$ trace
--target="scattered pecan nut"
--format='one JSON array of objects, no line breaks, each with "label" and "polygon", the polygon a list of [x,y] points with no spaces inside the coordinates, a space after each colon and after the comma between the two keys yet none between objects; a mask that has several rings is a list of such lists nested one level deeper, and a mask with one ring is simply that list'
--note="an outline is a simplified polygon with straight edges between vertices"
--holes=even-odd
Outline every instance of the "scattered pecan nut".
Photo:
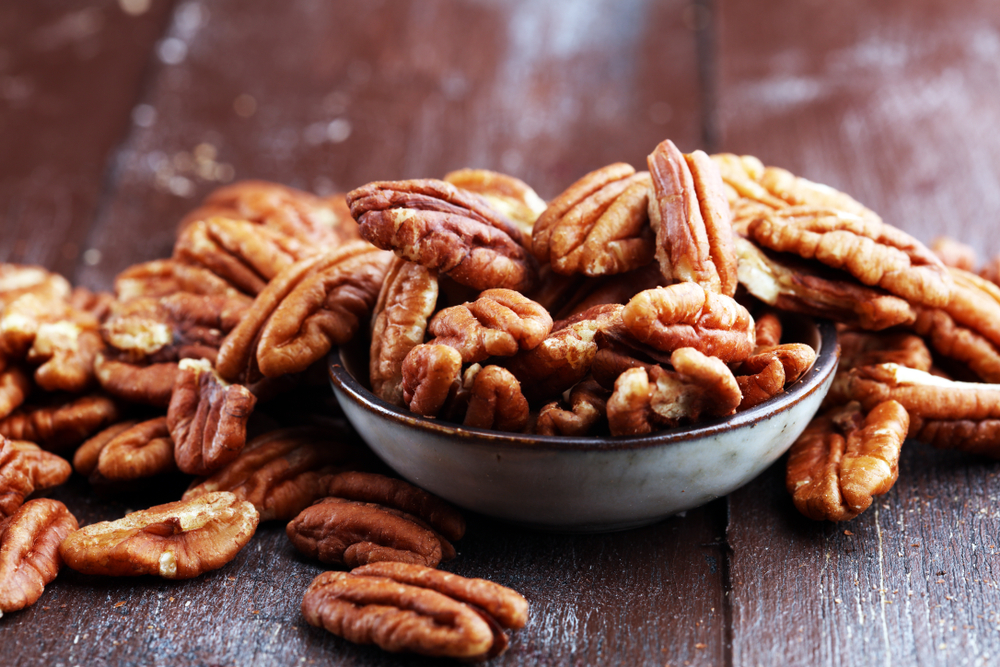
[{"label": "scattered pecan nut", "polygon": [[396,258],[390,267],[373,311],[370,353],[370,380],[373,393],[386,401],[399,406],[404,405],[402,385],[402,361],[412,348],[423,342],[428,320],[434,312],[439,292],[436,273],[416,263]]},{"label": "scattered pecan nut", "polygon": [[693,282],[684,282],[673,285],[646,290],[633,297],[620,313],[628,332],[641,342],[663,351],[672,351],[686,346],[728,362],[745,359],[753,352],[755,345],[755,331],[753,319],[745,308],[730,297],[710,291]]},{"label": "scattered pecan nut", "polygon": [[166,417],[166,422],[174,444],[174,454],[178,468],[187,474],[206,475],[219,469],[237,457],[246,443],[246,425],[256,403],[256,398],[245,386],[228,384],[217,375],[208,361],[187,359],[180,362],[178,375]]},{"label": "scattered pecan nut", "polygon": [[347,194],[347,199],[353,216],[359,223],[362,237],[380,248],[394,251],[397,255],[449,276],[458,282],[480,290],[497,287],[513,289],[523,292],[531,288],[537,277],[536,262],[525,246],[525,237],[515,224],[493,209],[479,195],[459,189],[448,183],[431,179],[370,183]]},{"label": "scattered pecan nut", "polygon": [[536,220],[532,236],[532,246],[535,257],[542,262],[549,262],[556,273],[567,275],[578,273],[590,276],[621,273],[641,267],[651,261],[655,250],[648,212],[651,183],[649,172],[636,173],[628,164],[616,163],[587,174],[550,203],[549,207]]},{"label": "scattered pecan nut", "polygon": [[67,403],[59,405],[28,407],[23,407],[0,421],[0,435],[15,440],[25,440],[36,443],[45,449],[59,452],[78,444],[107,425],[117,420],[119,412],[116,403],[104,395],[89,395],[74,399]]},{"label": "scattered pecan nut", "polygon": [[33,443],[8,439],[0,435],[0,519],[11,516],[32,493],[50,488],[64,483],[69,477],[72,470],[67,461],[58,456],[42,450]]},{"label": "scattered pecan nut", "polygon": [[10,303],[26,294],[32,294],[45,300],[64,300],[69,298],[72,288],[66,279],[39,266],[0,263],[0,310],[4,309]]},{"label": "scattered pecan nut", "polygon": [[731,213],[724,192],[719,169],[702,150],[683,155],[670,140],[664,140],[647,159],[653,186],[653,195],[650,199],[649,212],[651,224],[656,231],[656,256],[664,276],[672,281],[692,281],[712,292],[734,296],[737,284],[737,257],[733,246]]},{"label": "scattered pecan nut", "polygon": [[461,371],[462,361],[461,354],[450,345],[420,344],[411,349],[404,359],[402,366],[402,388],[404,402],[411,411],[427,417],[435,417],[440,413],[450,395],[457,391],[461,383]]},{"label": "scattered pecan nut", "polygon": [[0,614],[20,610],[35,603],[42,594],[45,586],[55,578],[61,565],[59,545],[78,525],[76,519],[61,502],[50,499],[35,499],[24,504],[8,518],[0,520]]},{"label": "scattered pecan nut", "polygon": [[327,564],[342,564],[350,567],[387,560],[412,563],[435,567],[444,559],[454,558],[455,553],[451,543],[416,516],[375,503],[367,503],[328,497],[305,509],[288,524],[287,533],[290,540],[301,553]]},{"label": "scattered pecan nut", "polygon": [[91,438],[74,455],[74,468],[79,472],[90,475],[92,482],[115,482],[145,478],[176,470],[174,455],[174,445],[168,429],[166,417],[160,417],[145,421],[117,424]]},{"label": "scattered pecan nut", "polygon": [[787,463],[786,485],[797,509],[810,519],[838,521],[852,519],[870,506],[874,497],[888,492],[897,479],[900,451],[909,427],[909,416],[902,405],[892,400],[877,404],[866,416],[856,401],[829,411],[814,419],[792,446]]},{"label": "scattered pecan nut", "polygon": [[254,534],[259,520],[258,514],[252,505],[227,492],[217,492],[191,499],[173,502],[132,513],[116,521],[92,524],[70,534],[58,548],[66,565],[82,573],[115,576],[155,575],[169,579],[187,579],[221,567],[233,559]]},{"label": "scattered pecan nut", "polygon": [[524,598],[513,590],[482,579],[470,579],[416,565],[384,562],[366,565],[349,572],[327,572],[320,575],[311,583],[304,596],[301,611],[308,622],[355,643],[376,645],[390,652],[412,652],[430,656],[480,660],[496,657],[506,649],[508,641],[501,628],[519,629],[527,622],[528,604]]},{"label": "scattered pecan nut", "polygon": [[520,350],[529,350],[537,347],[552,329],[552,318],[541,305],[512,290],[504,289],[490,289],[481,293],[477,300],[460,305],[442,309],[429,321],[428,330],[435,338],[430,343],[450,346],[461,352],[463,364],[483,361],[492,356],[512,356]]}]

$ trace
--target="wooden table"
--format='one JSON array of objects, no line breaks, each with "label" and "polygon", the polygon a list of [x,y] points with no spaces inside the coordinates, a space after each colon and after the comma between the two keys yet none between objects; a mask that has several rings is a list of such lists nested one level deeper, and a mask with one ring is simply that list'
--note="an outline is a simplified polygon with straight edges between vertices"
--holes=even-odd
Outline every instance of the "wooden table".
[{"label": "wooden table", "polygon": [[[91,288],[108,288],[114,274],[134,262],[168,255],[176,221],[217,184],[236,178],[265,178],[324,193],[347,190],[371,180],[434,176],[468,165],[512,172],[550,198],[583,173],[616,160],[641,165],[654,145],[669,136],[683,148],[747,153],[852,194],[926,243],[944,232],[974,244],[984,259],[1000,250],[1000,5],[992,0],[807,0],[596,0],[419,0],[153,1],[7,0],[0,8],[0,261],[44,264]],[[1000,662],[1000,485],[996,463],[908,443],[897,485],[860,518],[846,524],[814,523],[797,514],[783,488],[782,463],[731,496],[651,527],[609,535],[571,536],[534,533],[475,516],[449,570],[512,585],[531,601],[531,620],[494,664],[805,665],[986,665]],[[268,525],[229,566],[192,581],[108,580],[63,572],[36,606],[0,619],[0,663],[20,665],[409,665],[410,660],[355,646],[305,624],[298,611],[302,591],[320,567],[297,556],[278,525]],[[55,492],[85,522],[117,517],[142,499],[95,500],[81,479]]]}]

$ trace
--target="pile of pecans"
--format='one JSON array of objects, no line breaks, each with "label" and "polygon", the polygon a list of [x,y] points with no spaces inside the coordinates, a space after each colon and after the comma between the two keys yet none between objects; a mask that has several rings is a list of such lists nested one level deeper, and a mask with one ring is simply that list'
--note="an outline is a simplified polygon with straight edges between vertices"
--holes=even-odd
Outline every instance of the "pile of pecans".
[{"label": "pile of pecans", "polygon": [[[114,294],[92,293],[38,267],[0,265],[0,613],[34,604],[62,564],[88,574],[192,577],[227,564],[252,537],[259,521],[285,521],[289,540],[306,556],[343,569],[317,576],[302,600],[304,618],[352,641],[439,656],[485,659],[505,650],[507,634],[528,620],[525,598],[501,585],[438,571],[466,529],[460,513],[427,492],[390,476],[345,427],[306,418],[296,427],[281,427],[279,396],[324,382],[326,353],[359,335],[370,336],[370,385],[380,399],[423,416],[481,428],[549,435],[633,436],[735,414],[780,394],[814,364],[813,347],[783,340],[783,311],[839,321],[843,361],[825,406],[791,449],[787,482],[797,508],[814,519],[852,519],[895,482],[902,442],[908,436],[937,445],[1000,456],[1000,388],[1000,330],[999,261],[981,276],[971,272],[968,247],[945,241],[930,250],[848,196],[745,156],[685,154],[665,140],[648,157],[648,173],[619,162],[586,175],[547,204],[523,181],[491,171],[463,170],[435,179],[369,183],[345,195],[321,198],[274,184],[247,181],[220,189],[180,222],[173,257],[134,265],[115,278]],[[82,528],[61,502],[31,496],[68,480],[73,468],[105,494],[154,476],[177,473],[195,476],[183,499]]]}]

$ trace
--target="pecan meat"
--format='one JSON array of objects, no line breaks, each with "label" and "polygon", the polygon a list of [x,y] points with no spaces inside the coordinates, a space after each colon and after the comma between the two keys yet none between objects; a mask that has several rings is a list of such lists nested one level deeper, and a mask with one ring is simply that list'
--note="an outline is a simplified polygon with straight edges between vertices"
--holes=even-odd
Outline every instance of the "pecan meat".
[{"label": "pecan meat", "polygon": [[434,417],[438,415],[451,395],[458,391],[461,381],[461,371],[462,361],[461,354],[450,345],[422,344],[414,346],[404,359],[402,367],[402,386],[404,402],[411,411],[427,417]]},{"label": "pecan meat", "polygon": [[60,543],[79,526],[76,519],[61,502],[50,499],[36,499],[23,504],[14,514],[0,522],[0,614],[20,610],[35,603],[43,593],[44,587],[56,577],[62,562],[58,551]]},{"label": "pecan meat", "polygon": [[186,264],[172,259],[160,259],[133,265],[117,275],[114,282],[114,290],[118,300],[124,303],[141,297],[157,298],[180,292],[204,295],[216,295],[242,301],[249,307],[251,299],[227,281],[204,267]]},{"label": "pecan meat", "polygon": [[523,431],[528,422],[529,416],[528,402],[521,391],[520,383],[511,372],[498,366],[490,365],[483,368],[476,373],[469,389],[468,406],[463,425],[471,427],[518,432]]},{"label": "pecan meat", "polygon": [[11,366],[0,372],[0,419],[8,416],[24,402],[31,390],[32,383],[28,375],[18,366]]},{"label": "pecan meat", "polygon": [[66,300],[71,295],[71,286],[66,279],[39,266],[22,265],[6,263],[0,263],[0,311],[9,304],[26,294],[32,294],[44,300],[54,299],[59,300]]},{"label": "pecan meat", "polygon": [[25,440],[36,443],[48,450],[61,451],[80,443],[87,438],[118,418],[118,407],[111,399],[100,395],[87,395],[61,405],[34,407],[24,407],[0,421],[0,435],[15,440]]},{"label": "pecan meat", "polygon": [[100,352],[95,356],[94,371],[102,389],[113,396],[131,402],[151,405],[164,408],[169,405],[172,392],[179,370],[176,361],[148,364],[135,364],[111,358],[104,352]]},{"label": "pecan meat", "polygon": [[92,482],[124,481],[150,477],[176,470],[174,455],[174,445],[168,429],[166,417],[159,417],[142,422],[129,422],[115,425],[96,435],[81,446],[74,457],[74,466],[79,472],[89,474]]},{"label": "pecan meat", "polygon": [[11,516],[32,493],[63,484],[69,477],[72,471],[67,461],[58,456],[42,450],[35,444],[23,441],[13,440],[0,436],[0,519]]},{"label": "pecan meat", "polygon": [[187,579],[221,567],[233,559],[254,534],[259,520],[259,515],[252,505],[227,492],[217,492],[191,499],[173,502],[132,513],[116,521],[92,524],[69,534],[58,549],[66,565],[82,573],[115,576],[154,575],[169,579]]},{"label": "pecan meat", "polygon": [[443,180],[459,188],[482,196],[490,206],[516,224],[525,236],[529,236],[538,217],[546,208],[546,204],[531,187],[522,181],[509,175],[482,169],[462,169],[446,174]]},{"label": "pecan meat", "polygon": [[[557,402],[549,403],[541,408],[535,427],[535,432],[542,435],[584,436],[594,433],[598,424],[606,418],[606,403],[610,393],[594,380],[586,380],[574,386],[570,394],[568,410]],[[595,357],[595,366],[598,362]]]}]

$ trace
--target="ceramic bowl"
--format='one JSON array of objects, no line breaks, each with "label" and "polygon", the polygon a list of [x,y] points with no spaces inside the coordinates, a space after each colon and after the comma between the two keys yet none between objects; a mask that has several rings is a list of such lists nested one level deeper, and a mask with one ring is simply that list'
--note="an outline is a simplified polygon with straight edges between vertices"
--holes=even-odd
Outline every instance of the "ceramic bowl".
[{"label": "ceramic bowl", "polygon": [[527,526],[569,532],[592,532],[620,530],[652,523],[730,493],[758,475],[785,452],[810,421],[830,387],[840,357],[835,328],[831,322],[796,318],[785,327],[795,332],[792,339],[812,345],[818,352],[813,368],[779,396],[733,417],[636,437],[573,437],[524,435],[464,427],[420,417],[377,398],[367,387],[367,350],[360,344],[331,353],[329,373],[334,393],[350,421],[373,451],[404,478],[466,509]]}]

